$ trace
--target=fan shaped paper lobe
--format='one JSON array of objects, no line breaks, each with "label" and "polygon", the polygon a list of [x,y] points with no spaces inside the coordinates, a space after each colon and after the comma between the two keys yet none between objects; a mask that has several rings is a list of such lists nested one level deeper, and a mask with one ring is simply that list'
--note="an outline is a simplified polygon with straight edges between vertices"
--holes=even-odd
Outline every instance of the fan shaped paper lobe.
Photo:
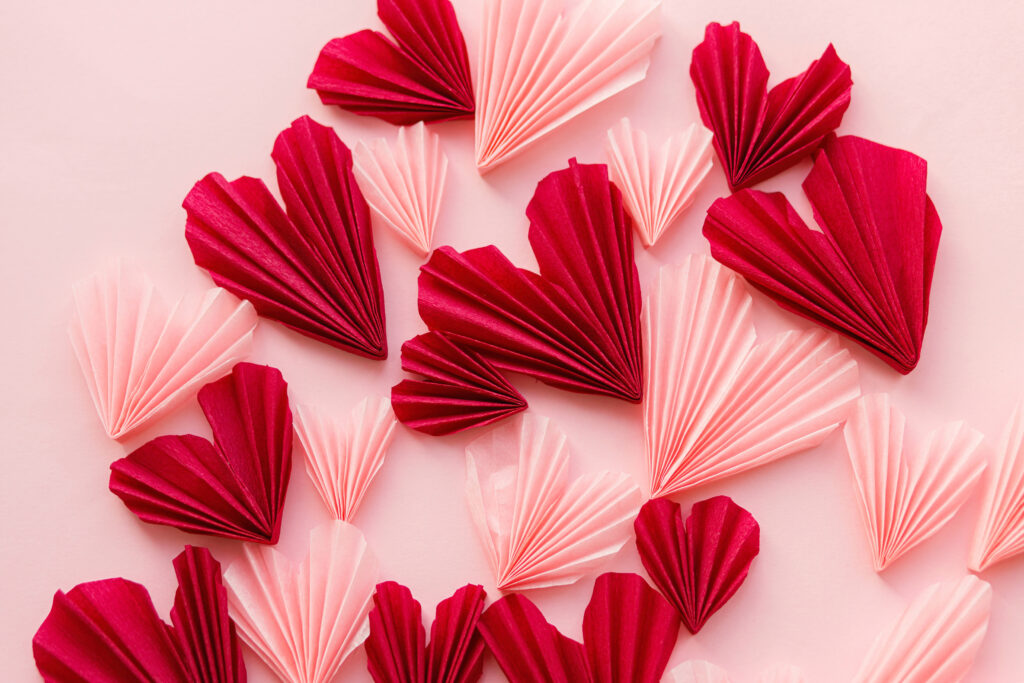
[{"label": "fan shaped paper lobe", "polygon": [[993,564],[1024,552],[1024,403],[1017,406],[996,450],[996,458],[990,466],[985,487],[981,512],[972,542],[969,563],[971,571],[981,572]]}]

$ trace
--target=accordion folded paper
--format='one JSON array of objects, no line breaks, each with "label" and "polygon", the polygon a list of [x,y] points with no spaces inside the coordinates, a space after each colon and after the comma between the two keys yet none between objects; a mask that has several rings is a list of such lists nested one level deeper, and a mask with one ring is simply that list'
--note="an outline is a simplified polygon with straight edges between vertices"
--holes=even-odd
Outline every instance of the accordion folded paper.
[{"label": "accordion folded paper", "polygon": [[693,123],[684,131],[669,138],[653,151],[645,132],[632,129],[628,118],[624,118],[618,127],[609,130],[606,148],[612,180],[623,193],[623,198],[633,219],[633,225],[644,246],[650,248],[693,202],[695,193],[712,168],[711,134],[701,126]]},{"label": "accordion folded paper", "polygon": [[466,585],[438,604],[435,619],[431,628],[430,643],[426,645],[420,603],[414,599],[408,588],[394,582],[385,582],[377,585],[373,608],[369,614],[369,636],[365,645],[370,675],[378,683],[475,683],[482,675],[484,643],[477,629],[477,623],[483,611],[486,594],[480,585]]},{"label": "accordion folded paper", "polygon": [[295,430],[306,456],[306,469],[323,501],[335,519],[349,521],[354,517],[368,488],[382,465],[392,438],[396,421],[387,398],[366,398],[358,404],[344,420],[334,419],[319,409],[307,406],[298,406],[295,415]]},{"label": "accordion folded paper", "polygon": [[905,418],[890,402],[886,394],[864,396],[855,405],[844,428],[844,435],[860,498],[862,515],[871,546],[874,571],[882,571],[903,554],[932,535],[948,522],[970,495],[985,468],[985,460],[978,451],[983,436],[961,422],[951,423],[933,432],[923,444],[913,450],[904,445]]},{"label": "accordion folded paper", "polygon": [[163,683],[245,683],[246,672],[234,626],[229,617],[226,593],[221,583],[220,565],[206,549],[187,546],[172,562],[178,582],[169,626],[160,618],[145,587],[120,577],[80,584],[67,593],[57,592],[50,612],[33,639],[33,651],[39,672],[47,683],[78,681],[94,683],[120,683],[124,681],[159,681]]},{"label": "accordion folded paper", "polygon": [[709,209],[703,231],[717,260],[740,273],[782,307],[849,336],[905,375],[918,364],[927,317],[929,295],[941,228],[938,215],[926,191],[927,163],[917,155],[852,136],[829,136],[818,153],[803,186],[820,230],[807,226],[782,194],[745,190],[718,200]]},{"label": "accordion folded paper", "polygon": [[691,255],[681,266],[661,268],[645,306],[648,388],[644,408],[647,457],[652,496],[665,496],[758,466],[817,445],[845,419],[851,401],[859,395],[857,365],[834,335],[819,330],[784,332],[756,345],[751,313],[751,298],[741,278],[706,257]]},{"label": "accordion folded paper", "polygon": [[[689,660],[673,668],[669,673],[672,683],[732,683],[726,670],[709,662],[701,660]],[[758,683],[803,683],[805,679],[800,669],[791,665],[785,666],[773,666],[762,673],[758,679]]]},{"label": "accordion folded paper", "polygon": [[637,574],[606,573],[597,578],[591,599],[583,616],[583,644],[568,638],[547,622],[535,605],[522,595],[515,594],[503,597],[488,608],[481,618],[479,628],[488,648],[511,683],[562,682],[590,681],[604,683],[631,681],[638,683],[657,683],[664,671],[677,638],[679,621],[672,607]]},{"label": "accordion folded paper", "polygon": [[249,352],[257,319],[251,304],[237,299],[225,290],[213,287],[200,296],[185,297],[171,307],[162,299],[150,280],[137,266],[120,261],[116,266],[76,284],[74,288],[74,312],[70,330],[71,341],[105,431],[113,438],[120,438],[170,410],[191,396],[199,386],[224,374]]},{"label": "accordion folded paper", "polygon": [[255,651],[279,678],[290,683],[330,683],[349,654],[365,640],[369,631],[367,619],[377,578],[377,563],[360,531],[346,522],[332,521],[311,530],[308,555],[300,564],[294,564],[272,547],[245,545],[245,555],[229,567],[225,574],[231,612],[244,642]]},{"label": "accordion folded paper", "polygon": [[1018,405],[1004,433],[997,449],[996,458],[990,466],[984,493],[982,508],[972,543],[969,561],[970,570],[978,572],[983,571],[993,564],[1024,552],[1024,403]]},{"label": "accordion folded paper", "polygon": [[214,443],[197,435],[172,435],[155,438],[111,465],[110,489],[144,522],[172,526],[184,531],[275,544],[280,531],[282,511],[291,471],[292,419],[287,397],[287,385],[277,369],[240,362],[228,376],[205,386],[199,393],[198,400],[213,433]]},{"label": "accordion folded paper", "polygon": [[651,51],[661,32],[658,23],[659,0],[584,0],[565,13],[553,0],[487,0],[478,63],[476,133],[476,164],[482,173],[503,163],[580,113],[644,79],[650,60]]},{"label": "accordion folded paper", "polygon": [[735,190],[755,184],[791,166],[818,147],[824,137],[838,127],[849,104],[852,83],[850,67],[839,59],[832,45],[803,73],[767,89],[769,73],[756,43],[734,22],[726,27],[714,22],[707,26],[704,41],[693,50],[690,74],[696,90],[698,107],[704,124],[714,133],[714,146],[725,170],[730,187]]},{"label": "accordion folded paper", "polygon": [[353,175],[351,153],[331,129],[302,116],[277,137],[272,155],[277,167],[278,184],[286,210],[282,209],[263,182],[246,176],[229,183],[220,173],[211,173],[194,185],[183,203],[187,213],[186,237],[197,265],[209,271],[215,283],[252,302],[260,315],[280,322],[301,333],[360,355],[381,360],[387,356],[383,295],[371,228],[370,213]]},{"label": "accordion folded paper", "polygon": [[629,541],[630,525],[640,506],[640,490],[626,474],[604,471],[569,479],[569,451],[565,435],[547,419],[526,414],[498,427],[467,445],[467,497],[472,517],[485,548],[499,590],[521,590],[574,583],[618,551]]},{"label": "accordion folded paper", "polygon": [[642,398],[642,357],[640,327],[640,285],[634,260],[630,220],[623,207],[619,191],[609,181],[605,165],[582,165],[571,159],[568,168],[549,174],[539,183],[526,212],[530,222],[529,239],[539,265],[540,275],[516,267],[494,246],[459,253],[448,247],[437,248],[423,268],[419,280],[419,313],[430,329],[445,331],[456,344],[479,352],[500,369],[520,372],[567,390],[603,394],[635,402]]},{"label": "accordion folded paper", "polygon": [[378,0],[378,15],[393,37],[393,42],[377,31],[365,30],[328,42],[321,51],[306,86],[316,90],[325,105],[336,105],[355,114],[374,116],[398,125],[472,117],[474,110],[473,91],[465,42],[450,0]]},{"label": "accordion folded paper", "polygon": [[429,332],[413,338],[403,344],[401,352],[403,370],[421,375],[423,379],[405,379],[392,388],[391,402],[398,420],[414,429],[433,435],[442,435],[489,424],[525,410],[528,404],[515,388],[485,358],[456,344],[445,333]]}]

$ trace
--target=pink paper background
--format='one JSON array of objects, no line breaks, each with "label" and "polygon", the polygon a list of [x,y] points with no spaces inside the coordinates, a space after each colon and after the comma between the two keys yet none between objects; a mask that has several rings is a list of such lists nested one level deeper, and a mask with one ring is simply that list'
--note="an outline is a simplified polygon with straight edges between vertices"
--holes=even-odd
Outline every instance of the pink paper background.
[{"label": "pink paper background", "polygon": [[[275,135],[302,113],[335,127],[346,142],[395,133],[390,125],[324,108],[303,85],[319,48],[328,38],[377,24],[372,0],[301,2],[183,0],[175,3],[36,1],[0,6],[0,131],[4,141],[0,177],[4,263],[0,276],[4,296],[3,377],[4,470],[0,500],[3,523],[1,668],[4,680],[36,680],[29,640],[49,608],[52,592],[83,581],[121,575],[149,586],[162,613],[172,604],[172,558],[186,541],[210,546],[224,563],[238,555],[239,546],[139,523],[107,489],[108,463],[157,433],[207,430],[194,401],[121,445],[104,437],[67,339],[71,284],[120,254],[138,259],[169,298],[210,283],[187,252],[180,202],[194,181],[210,170],[272,178],[269,152]],[[536,181],[575,154],[582,162],[605,161],[603,132],[625,115],[655,138],[697,119],[688,57],[708,21],[738,19],[760,44],[776,82],[806,67],[831,40],[853,68],[854,99],[840,130],[912,150],[930,162],[929,189],[945,224],[921,365],[905,378],[854,346],[865,391],[890,391],[915,432],[962,417],[995,441],[1024,385],[1024,299],[1020,288],[1024,199],[1020,34],[1024,27],[1024,4],[1006,1],[967,4],[947,2],[699,2],[666,0],[663,32],[647,81],[582,116],[526,153],[481,180],[473,167],[471,121],[436,126],[452,164],[436,242],[462,249],[494,242],[518,264],[532,264],[523,213]],[[811,681],[846,680],[878,634],[927,583],[962,576],[977,510],[976,496],[949,525],[878,577],[872,571],[841,438],[837,433],[818,449],[691,493],[683,503],[725,492],[754,513],[762,526],[762,549],[743,588],[697,637],[682,635],[669,666],[691,657],[708,658],[745,682],[773,661],[800,664]],[[381,561],[383,577],[406,583],[431,614],[435,603],[465,582],[482,582],[496,596],[463,500],[463,447],[472,435],[435,439],[399,428],[390,455],[356,519]],[[385,363],[363,360],[261,321],[251,359],[281,368],[294,400],[346,411],[368,393],[384,394],[399,377],[400,342],[422,330],[415,308],[418,259],[382,226],[376,233],[386,298],[391,358]],[[578,470],[618,467],[643,479],[641,408],[610,399],[576,396],[516,377],[534,412],[552,416],[570,436]],[[1024,558],[986,572],[995,589],[992,622],[970,680],[989,683],[1024,679],[1020,639],[1024,627]],[[699,233],[704,208],[727,188],[717,164],[693,208],[653,250],[637,250],[642,285],[649,285],[658,266],[708,248]],[[280,547],[296,556],[303,550],[309,528],[327,518],[297,454]],[[531,594],[551,621],[577,638],[592,579]],[[763,334],[804,323],[756,295],[755,318]],[[475,68],[481,1],[455,0]],[[761,188],[794,190],[809,166],[804,163]],[[360,648],[342,670],[343,680],[362,680],[366,658]],[[630,545],[607,569],[640,570],[635,550]],[[271,680],[265,668],[249,655],[251,681]]]}]

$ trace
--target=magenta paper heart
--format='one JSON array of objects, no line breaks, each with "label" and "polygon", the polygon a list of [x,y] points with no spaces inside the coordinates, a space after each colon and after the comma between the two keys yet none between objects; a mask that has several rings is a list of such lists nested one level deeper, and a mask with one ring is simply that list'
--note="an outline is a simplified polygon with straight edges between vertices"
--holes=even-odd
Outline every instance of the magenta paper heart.
[{"label": "magenta paper heart", "polygon": [[240,362],[229,376],[203,387],[198,394],[199,403],[213,431],[214,443],[195,435],[162,436],[151,441],[111,465],[110,489],[144,522],[169,525],[187,532],[215,535],[264,543],[276,543],[280,531],[281,515],[291,471],[292,417],[287,398],[287,385],[278,369]]},{"label": "magenta paper heart", "polygon": [[322,50],[306,85],[316,90],[324,104],[338,106],[353,113],[377,117],[394,124],[401,125],[472,117],[475,109],[467,50],[454,10],[449,0],[378,0],[378,15],[393,37],[394,43],[378,32],[365,30],[328,42]]},{"label": "magenta paper heart", "polygon": [[852,83],[849,66],[840,60],[832,46],[804,72],[777,85],[768,92],[767,85],[769,73],[756,43],[734,22],[726,27],[714,22],[707,26],[704,42],[694,48],[690,71],[703,123],[714,133],[714,146],[725,170],[732,191],[753,185],[788,168],[819,146],[823,138],[839,125],[850,102]]}]

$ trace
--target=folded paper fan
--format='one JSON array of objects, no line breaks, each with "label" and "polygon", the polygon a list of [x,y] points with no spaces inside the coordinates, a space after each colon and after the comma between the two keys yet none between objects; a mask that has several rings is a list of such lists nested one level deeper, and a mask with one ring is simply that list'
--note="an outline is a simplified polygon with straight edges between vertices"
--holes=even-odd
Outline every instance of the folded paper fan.
[{"label": "folded paper fan", "polygon": [[711,134],[702,127],[692,123],[683,133],[672,136],[652,152],[646,133],[632,129],[628,118],[624,118],[618,128],[609,129],[607,145],[612,180],[623,193],[623,198],[632,216],[635,229],[645,247],[652,247],[671,224],[692,204],[695,193],[711,169]]},{"label": "folded paper fan", "polygon": [[57,592],[50,612],[33,639],[33,651],[39,672],[47,683],[77,681],[95,683],[120,683],[124,681],[157,681],[169,683],[245,683],[246,673],[234,627],[229,617],[226,593],[221,583],[220,565],[206,549],[186,546],[173,562],[178,586],[171,615],[172,625],[167,625],[158,615],[147,590],[139,584],[118,578],[80,584],[67,593]]},{"label": "folded paper fan", "polygon": [[402,368],[408,372],[419,374],[423,379],[405,379],[392,388],[391,402],[398,420],[412,428],[433,435],[442,435],[489,424],[525,410],[527,406],[525,399],[515,389],[485,358],[456,344],[445,333],[429,332],[405,342],[402,347]]},{"label": "folded paper fan", "polygon": [[891,629],[880,634],[852,683],[920,683],[941,682],[955,683],[963,679],[971,667],[986,632],[991,609],[992,591],[989,584],[973,576],[968,576],[963,579],[931,585],[911,603]]},{"label": "folded paper fan", "polygon": [[605,471],[569,480],[569,455],[565,435],[547,419],[526,415],[494,429],[467,446],[467,498],[472,516],[486,550],[499,590],[521,590],[573,583],[624,546],[630,535],[629,524],[639,508],[640,490],[626,474]]},{"label": "folded paper fan", "polygon": [[422,122],[411,127],[401,127],[393,149],[384,138],[374,140],[370,147],[360,141],[354,151],[356,177],[367,201],[377,214],[416,251],[424,257],[430,252],[444,188],[448,161],[440,146],[440,137],[426,129]]},{"label": "folded paper fan", "polygon": [[926,191],[927,162],[911,153],[852,136],[829,136],[815,157],[814,166],[802,185],[821,230],[808,227],[782,194],[745,190],[716,201],[709,209],[703,231],[717,260],[741,274],[784,308],[847,335],[906,375],[918,364],[928,311],[928,301],[941,227],[938,215]]},{"label": "folded paper fan", "polygon": [[311,530],[308,555],[299,565],[294,564],[272,547],[245,545],[245,556],[229,567],[225,574],[231,611],[244,642],[249,645],[281,680],[291,683],[330,683],[349,654],[365,640],[369,631],[367,620],[377,576],[377,563],[360,531],[346,522],[331,521]]},{"label": "folded paper fan", "polygon": [[476,163],[481,172],[494,168],[587,109],[644,79],[650,60],[650,53],[659,36],[658,0],[585,0],[565,14],[551,0],[487,0],[478,68],[476,132]]},{"label": "folded paper fan", "polygon": [[890,404],[888,394],[864,396],[856,403],[844,428],[844,435],[860,498],[862,515],[871,545],[874,571],[882,571],[903,554],[932,535],[948,522],[969,496],[985,468],[985,461],[977,451],[983,436],[961,422],[951,423],[931,434],[924,445],[913,451],[904,445],[905,417]]},{"label": "folded paper fan", "polygon": [[205,386],[199,393],[199,403],[213,432],[214,442],[195,435],[161,436],[147,443],[111,465],[110,489],[144,522],[169,525],[187,532],[215,535],[263,543],[276,543],[280,530],[281,516],[291,470],[292,420],[287,397],[287,385],[277,369],[240,362],[228,376]]},{"label": "folded paper fan", "polygon": [[383,297],[368,208],[353,175],[351,153],[331,129],[302,116],[278,136],[273,152],[279,186],[287,212],[282,209],[261,180],[245,177],[229,182],[217,172],[209,174],[194,186],[182,204],[187,211],[186,237],[197,265],[209,271],[215,283],[252,302],[260,315],[276,320],[301,333],[360,355],[380,359],[387,357]]},{"label": "folded paper fan", "polygon": [[334,419],[318,409],[303,405],[296,409],[295,429],[306,455],[306,469],[323,501],[335,519],[351,521],[359,507],[366,492],[383,463],[393,435],[395,418],[387,399],[381,398],[374,399],[366,398],[355,407],[345,420]]},{"label": "folded paper fan", "polygon": [[704,41],[694,49],[690,71],[697,95],[697,101],[703,122],[714,134],[714,146],[725,170],[730,186],[734,191],[757,183],[791,166],[818,147],[824,137],[838,127],[849,104],[852,83],[850,67],[840,59],[832,45],[804,72],[777,85],[769,91],[767,85],[769,74],[757,44],[734,22],[726,27],[714,22],[707,26]]},{"label": "folded paper fan", "polygon": [[735,474],[819,444],[846,416],[850,402],[859,395],[856,363],[834,335],[818,330],[782,333],[757,345],[750,311],[751,299],[741,278],[705,257],[692,255],[679,267],[664,267],[660,271],[645,307],[648,393],[644,405],[646,446],[652,496],[667,496],[690,487]]},{"label": "folded paper fan", "polygon": [[672,683],[730,683],[730,679],[726,670],[709,662],[702,660],[688,660],[673,668],[670,673]]},{"label": "folded paper fan", "polygon": [[365,30],[328,42],[321,51],[306,86],[316,90],[325,105],[335,105],[353,113],[377,117],[394,124],[405,125],[423,121],[429,122],[473,117],[474,100],[466,45],[450,0],[378,0],[378,15],[393,37],[393,43],[379,32]]},{"label": "folded paper fan", "polygon": [[1024,404],[1019,404],[998,446],[996,459],[989,469],[982,506],[982,510],[972,543],[969,566],[972,571],[980,572],[994,564],[1024,551]]},{"label": "folded paper fan", "polygon": [[204,382],[213,380],[226,373],[233,364],[248,354],[257,320],[252,304],[239,300],[223,289],[212,288],[200,296],[182,298],[173,308],[163,301],[146,275],[137,267],[120,261],[115,268],[95,275],[74,285],[75,310],[70,328],[71,341],[105,431],[113,438],[120,438],[170,410],[188,398]]}]

